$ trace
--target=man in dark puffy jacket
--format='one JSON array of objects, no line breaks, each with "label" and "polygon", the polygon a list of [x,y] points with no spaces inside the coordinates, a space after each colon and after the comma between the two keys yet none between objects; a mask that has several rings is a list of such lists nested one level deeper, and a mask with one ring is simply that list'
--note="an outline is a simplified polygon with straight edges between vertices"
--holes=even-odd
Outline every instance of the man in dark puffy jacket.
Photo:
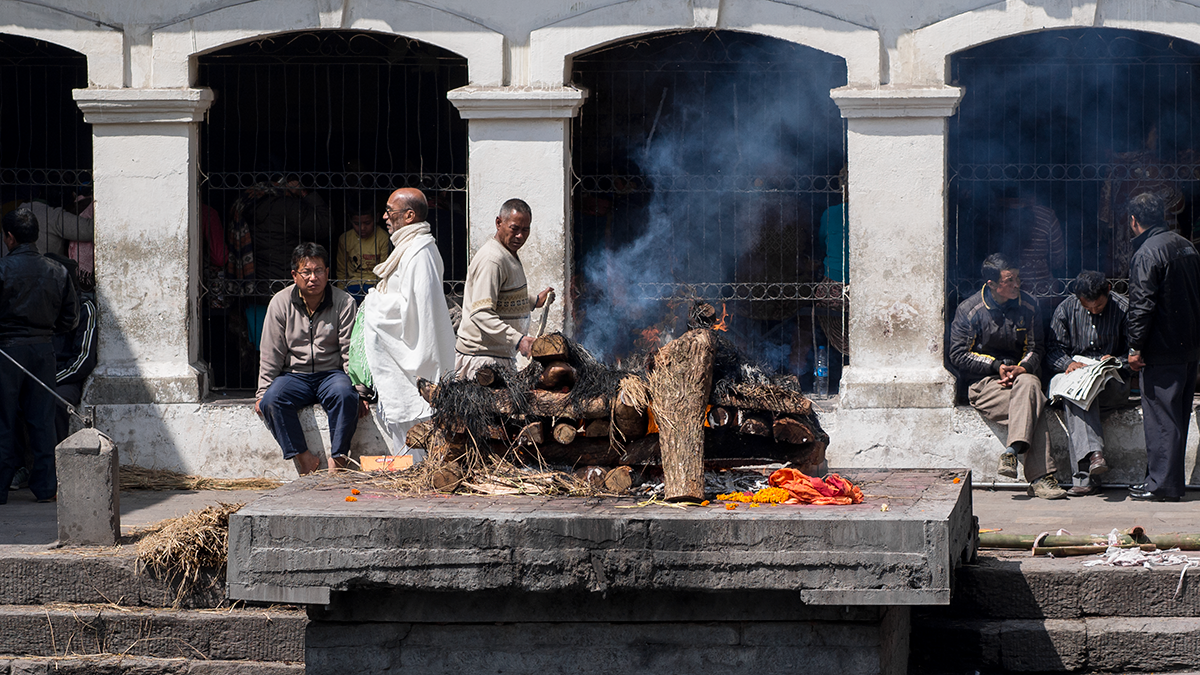
[{"label": "man in dark puffy jacket", "polygon": [[1016,478],[1019,455],[1025,455],[1025,479],[1030,483],[1029,495],[1045,499],[1060,499],[1066,496],[1054,477],[1056,468],[1049,450],[1049,436],[1043,412],[1047,402],[1038,376],[1044,351],[1042,331],[1036,299],[1021,290],[1021,278],[1016,263],[997,253],[988,257],[982,265],[983,287],[960,304],[951,327],[950,360],[960,377],[970,383],[969,402],[986,418],[1007,427],[1007,447],[1001,456],[997,473],[1003,477]]},{"label": "man in dark puffy jacket", "polygon": [[52,335],[76,328],[79,314],[76,294],[65,267],[39,254],[36,244],[40,227],[32,211],[20,208],[4,216],[1,227],[9,255],[0,260],[0,347],[9,357],[0,355],[0,504],[6,503],[11,482],[23,459],[16,448],[17,424],[23,420],[33,457],[29,486],[38,502],[48,502],[56,498],[57,486],[54,461],[55,433],[55,402],[50,392],[27,374],[52,387],[55,383],[56,363]]},{"label": "man in dark puffy jacket", "polygon": [[1200,255],[1188,240],[1166,228],[1163,200],[1151,192],[1131,198],[1128,208],[1130,226],[1133,232],[1128,319],[1129,366],[1141,374],[1142,403],[1147,454],[1147,479],[1145,484],[1131,488],[1131,497],[1138,500],[1179,501],[1185,488],[1184,461],[1186,439],[1192,407],[1200,348]]}]

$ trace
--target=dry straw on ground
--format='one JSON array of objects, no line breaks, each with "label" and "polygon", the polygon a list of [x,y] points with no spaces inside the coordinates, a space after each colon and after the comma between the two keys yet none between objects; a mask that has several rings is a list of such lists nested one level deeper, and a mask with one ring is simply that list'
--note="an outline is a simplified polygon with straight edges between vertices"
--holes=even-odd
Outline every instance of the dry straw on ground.
[{"label": "dry straw on ground", "polygon": [[223,569],[227,560],[229,515],[240,509],[245,503],[222,503],[197,511],[192,511],[181,517],[160,522],[137,543],[137,559],[140,567],[171,583],[178,585],[174,606],[178,607],[199,581],[202,571]]},{"label": "dry straw on ground", "polygon": [[278,480],[267,478],[220,479],[188,475],[161,469],[151,469],[130,465],[121,465],[119,478],[121,489],[161,490],[219,490],[223,491],[242,490],[269,490],[279,487],[282,483]]}]

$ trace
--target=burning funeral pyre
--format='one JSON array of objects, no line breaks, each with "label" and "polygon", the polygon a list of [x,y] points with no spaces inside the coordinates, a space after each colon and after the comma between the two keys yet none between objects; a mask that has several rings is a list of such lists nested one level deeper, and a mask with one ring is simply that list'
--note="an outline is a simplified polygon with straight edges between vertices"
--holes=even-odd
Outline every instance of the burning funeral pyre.
[{"label": "burning funeral pyre", "polygon": [[[697,301],[690,310],[687,333],[646,353],[640,368],[620,369],[599,362],[583,347],[558,332],[538,338],[531,348],[532,363],[519,371],[482,369],[473,381],[419,382],[421,392],[435,410],[434,418],[408,432],[408,446],[425,448],[452,461],[469,456],[507,456],[529,464],[569,464],[600,483],[609,492],[624,492],[636,475],[662,473],[668,501],[704,500],[704,466],[726,467],[784,461],[808,472],[822,463],[828,438],[794,376],[772,376],[746,361],[718,328],[721,320],[711,305]],[[444,478],[436,487],[449,488],[455,483]],[[461,480],[466,469],[456,468],[452,477]]]}]

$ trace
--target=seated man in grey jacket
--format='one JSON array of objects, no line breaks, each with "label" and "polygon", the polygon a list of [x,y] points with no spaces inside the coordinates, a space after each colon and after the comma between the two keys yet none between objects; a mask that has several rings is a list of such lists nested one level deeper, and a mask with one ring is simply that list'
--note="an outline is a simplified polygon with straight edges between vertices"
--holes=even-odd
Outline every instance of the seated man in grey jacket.
[{"label": "seated man in grey jacket", "polygon": [[259,381],[255,410],[264,417],[273,435],[282,448],[285,459],[294,459],[301,474],[311,473],[319,468],[319,459],[309,451],[298,417],[299,409],[319,402],[328,416],[331,446],[329,471],[344,467],[358,418],[368,411],[345,371],[348,361],[350,338],[356,315],[356,302],[349,294],[329,284],[329,254],[323,246],[309,242],[298,245],[291,256],[291,273],[294,283],[274,295],[267,309],[262,332]]}]

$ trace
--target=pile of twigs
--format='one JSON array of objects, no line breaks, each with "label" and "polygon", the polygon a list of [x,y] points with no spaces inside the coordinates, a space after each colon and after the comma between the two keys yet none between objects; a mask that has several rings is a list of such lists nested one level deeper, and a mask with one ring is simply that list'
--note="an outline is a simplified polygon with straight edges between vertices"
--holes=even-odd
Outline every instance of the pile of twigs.
[{"label": "pile of twigs", "polygon": [[178,584],[174,606],[178,607],[199,581],[202,572],[223,570],[227,560],[229,515],[240,509],[245,503],[222,503],[197,511],[192,511],[181,517],[161,521],[137,543],[137,558],[139,567],[170,583]]}]

